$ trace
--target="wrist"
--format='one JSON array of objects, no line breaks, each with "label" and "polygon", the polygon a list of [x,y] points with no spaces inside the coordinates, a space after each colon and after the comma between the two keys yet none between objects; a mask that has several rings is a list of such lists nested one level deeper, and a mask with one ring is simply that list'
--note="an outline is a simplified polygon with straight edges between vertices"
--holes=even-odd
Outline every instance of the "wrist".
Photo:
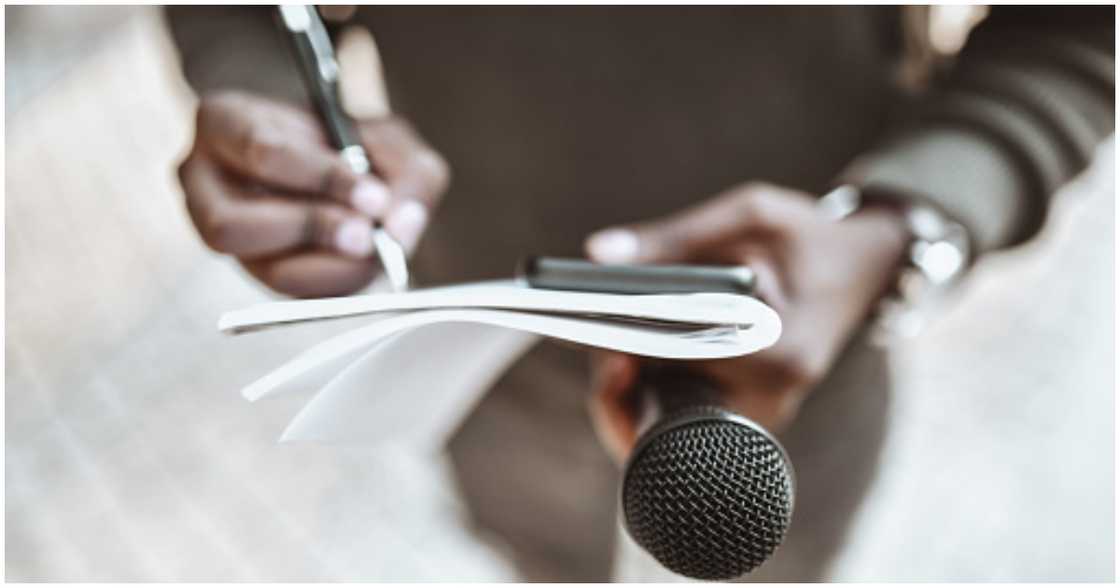
[{"label": "wrist", "polygon": [[887,202],[868,202],[859,210],[851,215],[851,220],[859,220],[867,225],[869,233],[873,234],[878,243],[887,251],[898,257],[900,262],[912,237],[910,230],[907,225],[905,208],[897,203]]},{"label": "wrist", "polygon": [[937,304],[961,277],[972,260],[969,231],[936,208],[892,198],[883,198],[881,193],[863,194],[859,188],[847,185],[838,188],[823,197],[821,203],[834,220],[854,221],[862,215],[865,220],[875,217],[884,231],[901,231],[903,248],[900,252],[887,245],[891,254],[901,253],[890,266],[889,275],[894,276],[880,293],[874,340],[883,343],[900,336],[913,336],[921,330],[930,307]]},{"label": "wrist", "polygon": [[907,209],[900,201],[888,199],[867,199],[859,188],[849,185],[843,185],[822,196],[817,205],[826,217],[859,236],[859,240],[867,249],[859,251],[859,255],[868,255],[871,266],[877,270],[877,277],[889,277],[894,275],[905,261],[907,250],[913,236],[907,221]]},{"label": "wrist", "polygon": [[868,304],[872,303],[887,293],[893,286],[894,280],[906,262],[908,249],[912,241],[912,235],[905,220],[905,211],[902,207],[888,203],[868,203],[842,222],[859,235],[862,246],[856,253],[866,260],[866,274],[862,276],[868,286],[866,290],[869,297]]}]

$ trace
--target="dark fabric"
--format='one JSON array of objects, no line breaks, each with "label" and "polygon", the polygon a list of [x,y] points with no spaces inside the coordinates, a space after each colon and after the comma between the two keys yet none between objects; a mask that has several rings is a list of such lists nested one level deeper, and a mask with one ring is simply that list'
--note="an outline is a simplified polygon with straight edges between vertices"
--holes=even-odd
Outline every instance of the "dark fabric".
[{"label": "dark fabric", "polygon": [[[1075,8],[995,9],[951,71],[925,99],[911,105],[893,85],[900,48],[900,10],[893,7],[572,7],[363,7],[356,18],[372,29],[382,56],[394,110],[410,119],[453,166],[452,188],[415,255],[413,267],[423,285],[510,276],[521,255],[535,253],[578,257],[584,237],[602,226],[665,214],[746,180],[766,180],[817,193],[827,189],[839,175],[905,197],[931,200],[967,224],[984,250],[1029,238],[1044,214],[1049,193],[1084,165],[1096,142],[1112,131],[1112,16]],[[610,570],[618,473],[596,445],[585,414],[586,364],[580,351],[548,343],[533,351],[496,385],[450,444],[460,483],[478,524],[497,532],[513,545],[522,570],[530,580],[606,580]],[[170,7],[167,16],[189,80],[198,91],[237,86],[302,103],[304,99],[286,47],[264,8]],[[801,521],[768,579],[819,580],[844,534],[840,527],[814,537],[814,524]],[[835,422],[861,422],[855,402],[828,414]],[[866,479],[860,480],[843,508],[854,509]],[[825,438],[801,445],[816,448],[836,441]],[[826,497],[809,511],[829,512]],[[891,124],[899,113],[909,116],[904,127]],[[793,455],[796,463],[815,463],[814,457]]]},{"label": "dark fabric", "polygon": [[[1052,193],[1085,167],[1097,145],[1114,131],[1114,6],[1092,7],[997,6],[976,29],[954,64],[913,110],[909,123],[881,148],[858,161],[841,176],[889,194],[931,201],[959,219],[972,231],[980,251],[1017,244],[1031,237],[1042,226]],[[946,152],[957,150],[993,150],[988,159],[1003,161],[1001,165],[963,166]]]}]

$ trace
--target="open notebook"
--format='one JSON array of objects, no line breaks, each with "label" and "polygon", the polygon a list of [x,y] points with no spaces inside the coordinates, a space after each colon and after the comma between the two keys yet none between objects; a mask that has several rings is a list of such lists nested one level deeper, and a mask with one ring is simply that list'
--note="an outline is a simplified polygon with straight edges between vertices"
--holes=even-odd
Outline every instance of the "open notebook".
[{"label": "open notebook", "polygon": [[370,323],[328,339],[312,347],[242,389],[243,396],[252,401],[287,391],[310,390],[318,391],[287,427],[281,439],[358,443],[405,442],[437,449],[489,386],[541,336],[644,356],[681,360],[726,358],[751,353],[772,345],[781,333],[778,314],[757,299],[735,294],[718,293],[626,295],[532,289],[511,280],[327,299],[271,302],[227,313],[219,319],[219,330],[234,334],[275,330],[294,323],[368,315]]}]

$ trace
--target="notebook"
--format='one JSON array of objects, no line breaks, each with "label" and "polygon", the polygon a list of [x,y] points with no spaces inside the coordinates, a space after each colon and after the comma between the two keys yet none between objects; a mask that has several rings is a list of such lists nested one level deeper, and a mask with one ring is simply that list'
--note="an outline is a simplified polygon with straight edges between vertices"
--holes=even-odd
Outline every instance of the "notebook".
[{"label": "notebook", "polygon": [[320,342],[246,386],[241,392],[250,402],[294,391],[313,391],[313,397],[291,421],[280,440],[368,444],[405,442],[437,451],[465,415],[503,372],[542,337],[654,358],[689,360],[728,358],[752,353],[775,344],[782,328],[778,314],[759,300],[738,294],[711,293],[631,295],[532,289],[513,279],[337,298],[270,302],[223,314],[217,327],[233,335],[280,336],[284,327],[305,322],[368,316],[369,323]]}]

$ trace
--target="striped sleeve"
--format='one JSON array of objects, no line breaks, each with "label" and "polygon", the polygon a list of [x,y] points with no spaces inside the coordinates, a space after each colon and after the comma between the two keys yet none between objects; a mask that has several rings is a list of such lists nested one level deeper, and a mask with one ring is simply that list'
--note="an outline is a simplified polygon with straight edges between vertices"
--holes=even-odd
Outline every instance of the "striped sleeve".
[{"label": "striped sleeve", "polygon": [[1113,133],[1115,89],[1114,40],[1114,7],[997,6],[974,32],[954,65],[914,107],[906,123],[876,150],[856,160],[841,176],[841,181],[857,183],[873,194],[928,202],[963,223],[971,232],[978,251],[1010,246],[1030,238],[1043,223],[1053,193],[1087,166],[1100,142]]}]

